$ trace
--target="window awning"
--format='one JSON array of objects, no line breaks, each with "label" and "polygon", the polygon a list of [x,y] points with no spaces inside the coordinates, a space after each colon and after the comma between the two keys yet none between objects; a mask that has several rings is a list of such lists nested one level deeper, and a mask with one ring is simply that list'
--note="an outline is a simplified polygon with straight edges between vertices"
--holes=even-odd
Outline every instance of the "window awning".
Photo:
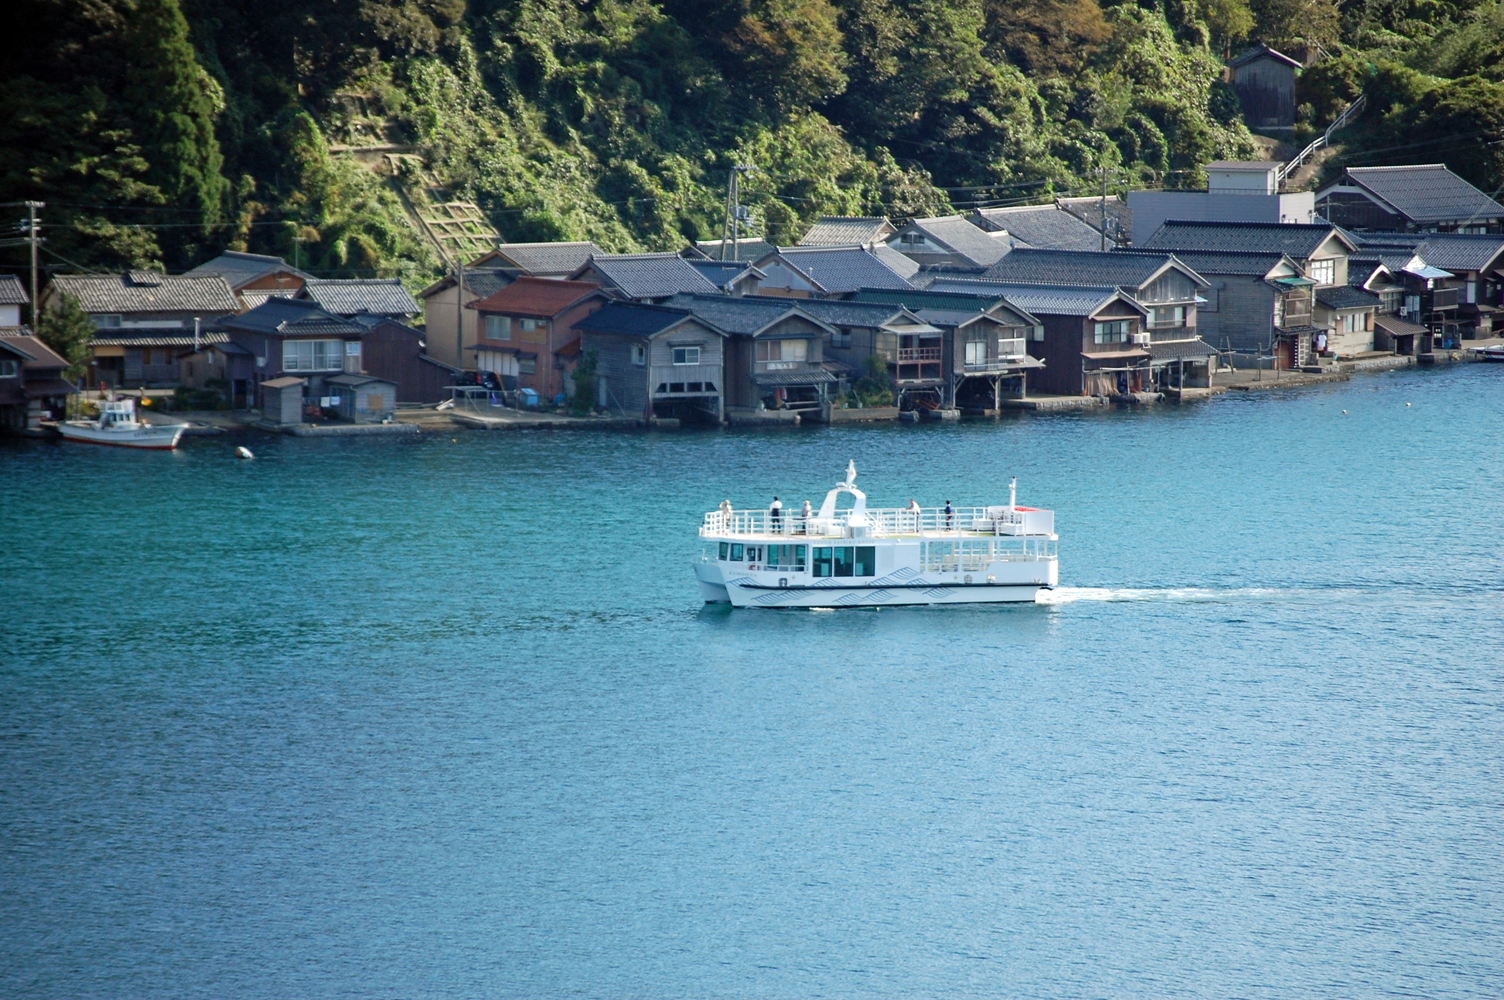
[{"label": "window awning", "polygon": [[812,385],[837,382],[837,377],[830,372],[823,370],[800,372],[776,372],[758,373],[754,375],[754,382],[761,386],[775,386],[779,387]]},{"label": "window awning", "polygon": [[1273,279],[1273,283],[1289,288],[1312,287],[1318,284],[1315,280],[1303,277],[1281,277]]}]

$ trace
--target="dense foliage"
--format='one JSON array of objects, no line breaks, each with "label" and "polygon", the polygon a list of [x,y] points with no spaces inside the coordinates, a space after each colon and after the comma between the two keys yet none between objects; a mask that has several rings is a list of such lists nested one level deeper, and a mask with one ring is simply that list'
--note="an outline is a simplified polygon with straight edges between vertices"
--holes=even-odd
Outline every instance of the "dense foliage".
[{"label": "dense foliage", "polygon": [[[1130,184],[1197,185],[1205,161],[1255,154],[1233,93],[1220,79],[1222,60],[1252,40],[1328,53],[1303,83],[1303,120],[1317,128],[1357,93],[1368,89],[1375,108],[1353,131],[1353,142],[1390,160],[1443,159],[1489,190],[1502,178],[1504,108],[1501,4],[1459,0],[1172,0],[1117,3],[1085,0],[320,0],[18,0],[0,63],[0,200],[45,199],[49,262],[77,266],[190,265],[224,246],[280,253],[322,273],[430,273],[438,263],[407,219],[402,192],[435,182],[480,205],[506,239],[592,239],[611,250],[670,248],[719,234],[727,172],[737,162],[758,167],[742,185],[758,233],[790,242],[820,213],[918,215],[1095,190],[1106,170],[1117,188]],[[340,147],[380,145],[397,155],[359,161]],[[1487,137],[1478,143],[1436,143],[1445,135]]]}]

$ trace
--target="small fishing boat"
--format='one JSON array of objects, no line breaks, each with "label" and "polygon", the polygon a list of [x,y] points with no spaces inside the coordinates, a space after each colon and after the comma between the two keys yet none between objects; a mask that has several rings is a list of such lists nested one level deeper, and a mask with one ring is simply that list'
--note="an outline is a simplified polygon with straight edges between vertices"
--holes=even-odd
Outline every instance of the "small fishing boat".
[{"label": "small fishing boat", "polygon": [[[976,603],[1035,602],[1038,592],[1058,585],[1058,545],[1053,512],[1016,505],[1016,479],[1010,486],[1008,504],[965,507],[868,509],[865,493],[856,487],[854,461],[845,479],[830,490],[818,511],[806,515],[778,510],[733,510],[728,503],[705,514],[700,530],[704,549],[695,569],[702,597],[708,603],[729,603],[736,607],[824,608]],[[852,497],[851,508],[836,509],[842,494]]]},{"label": "small fishing boat", "polygon": [[137,419],[134,399],[127,398],[118,400],[99,400],[100,414],[96,420],[67,420],[58,424],[58,429],[65,439],[72,441],[124,447],[160,450],[170,450],[176,448],[182,435],[189,425],[185,423],[165,424],[147,424]]},{"label": "small fishing boat", "polygon": [[1504,344],[1496,344],[1481,348],[1475,348],[1474,352],[1482,361],[1489,362],[1504,362]]}]

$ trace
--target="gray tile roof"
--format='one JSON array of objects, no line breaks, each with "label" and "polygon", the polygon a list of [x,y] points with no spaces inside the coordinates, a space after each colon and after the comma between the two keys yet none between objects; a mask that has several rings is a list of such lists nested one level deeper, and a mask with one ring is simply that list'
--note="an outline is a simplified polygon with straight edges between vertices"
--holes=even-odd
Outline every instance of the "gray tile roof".
[{"label": "gray tile roof", "polygon": [[1109,241],[1116,237],[1125,243],[1132,232],[1132,211],[1125,199],[1115,194],[1105,198],[1105,207],[1101,198],[1090,197],[1058,198],[1057,203],[1062,209],[1080,219],[1089,226],[1099,231],[1103,223],[1104,206]]},{"label": "gray tile roof", "polygon": [[1099,231],[1072,214],[1052,205],[985,209],[975,211],[974,217],[982,228],[992,231],[1004,231],[1031,247],[1053,249],[1087,251],[1100,251],[1102,238]]},{"label": "gray tile roof", "polygon": [[876,257],[902,278],[911,281],[921,268],[919,264],[900,252],[884,244],[879,244],[869,249]]},{"label": "gray tile roof", "polygon": [[[1201,275],[1241,275],[1262,277],[1282,261],[1287,259],[1287,255],[1279,252],[1256,253],[1252,252],[1226,251],[1176,250],[1174,256]],[[1164,252],[1148,250],[1138,247],[1123,247],[1110,252],[1127,255],[1132,254],[1147,254],[1157,258]]]},{"label": "gray tile roof", "polygon": [[233,333],[239,331],[280,336],[326,335],[331,336],[359,336],[365,331],[363,326],[330,314],[311,301],[298,299],[273,298],[252,310],[220,320],[215,328]]},{"label": "gray tile roof", "polygon": [[911,287],[910,283],[865,247],[791,247],[780,248],[775,251],[785,262],[802,273],[819,288],[831,294],[846,294],[862,288],[902,288]]},{"label": "gray tile roof", "polygon": [[1302,64],[1297,60],[1261,43],[1246,51],[1228,64],[1235,68],[1258,59],[1267,57],[1299,69]]},{"label": "gray tile roof", "polygon": [[76,298],[85,312],[93,314],[165,312],[198,313],[206,317],[234,313],[240,309],[240,303],[224,278],[218,275],[156,275],[149,279],[139,276],[111,275],[56,275],[51,286],[56,292]]},{"label": "gray tile roof", "polygon": [[544,243],[515,243],[498,245],[497,251],[517,267],[534,276],[566,276],[581,266],[590,256],[604,254],[603,250],[591,242],[548,242]]},{"label": "gray tile roof", "polygon": [[255,308],[270,298],[295,298],[300,290],[290,287],[281,289],[242,289],[237,293],[247,308]]},{"label": "gray tile roof", "polygon": [[685,309],[626,302],[611,302],[574,324],[578,330],[638,337],[647,337],[680,323],[691,314]]},{"label": "gray tile roof", "polygon": [[1457,221],[1473,218],[1504,218],[1504,206],[1446,168],[1443,163],[1402,166],[1350,167],[1345,171],[1346,178],[1387,202],[1409,219],[1418,223]]},{"label": "gray tile roof", "polygon": [[1113,297],[1122,294],[1116,287],[1100,286],[1012,285],[1003,287],[1003,297],[1007,302],[1035,315],[1089,316],[1105,305]]},{"label": "gray tile roof", "polygon": [[0,276],[0,305],[23,305],[29,303],[29,296],[23,284],[16,275],[5,274]]},{"label": "gray tile roof", "polygon": [[882,303],[864,303],[845,300],[811,300],[799,300],[800,308],[821,320],[834,326],[855,327],[878,327],[889,321],[902,312],[902,306]]},{"label": "gray tile roof", "polygon": [[911,221],[910,227],[924,233],[927,237],[977,265],[986,266],[993,264],[1009,252],[1008,245],[998,241],[959,215],[916,219]]},{"label": "gray tile roof", "polygon": [[350,317],[360,313],[391,316],[415,316],[422,310],[398,278],[388,279],[313,279],[305,284],[304,295],[331,314]]},{"label": "gray tile roof", "polygon": [[280,257],[232,251],[228,251],[186,272],[190,277],[218,275],[226,279],[232,288],[238,288],[257,279],[279,271],[300,276],[306,280],[310,275],[289,265]]},{"label": "gray tile roof", "polygon": [[722,290],[728,289],[739,279],[750,272],[757,278],[763,275],[748,261],[719,261],[699,257],[691,258],[685,257],[686,261],[708,280]]},{"label": "gray tile roof", "polygon": [[882,239],[893,230],[892,224],[884,217],[856,217],[824,216],[819,219],[799,242],[799,246],[848,246],[869,244]]},{"label": "gray tile roof", "polygon": [[[755,261],[760,260],[775,249],[774,245],[759,237],[740,238],[736,244],[734,259],[738,260]],[[713,260],[721,260],[722,244],[720,240],[706,240],[695,243],[697,250]],[[730,260],[734,258],[730,241],[727,241],[725,259]]]},{"label": "gray tile roof", "polygon": [[1018,283],[1101,286],[1108,285],[1139,289],[1167,265],[1176,264],[1176,257],[1167,253],[1148,253],[1128,254],[1111,251],[1080,251],[1020,248],[1014,251],[988,269],[982,276],[984,280]]},{"label": "gray tile roof", "polygon": [[1184,360],[1204,358],[1219,355],[1218,351],[1199,338],[1190,340],[1151,343],[1148,347],[1149,356],[1155,360]]},{"label": "gray tile roof", "polygon": [[1309,224],[1179,221],[1165,221],[1154,234],[1135,248],[1167,250],[1178,253],[1182,250],[1225,250],[1249,252],[1281,252],[1299,260],[1306,260],[1337,228],[1329,224]]},{"label": "gray tile roof", "polygon": [[939,309],[985,312],[997,304],[1003,297],[999,286],[989,284],[973,285],[971,290],[966,292],[950,292],[928,289],[897,290],[877,289],[868,289],[858,292],[852,301],[903,305],[916,311],[932,308]]},{"label": "gray tile roof", "polygon": [[785,314],[796,310],[803,312],[804,301],[770,296],[750,296],[734,297],[718,295],[709,296],[680,294],[662,304],[675,309],[684,309],[716,329],[733,334],[751,335],[772,323]]},{"label": "gray tile roof", "polygon": [[1455,272],[1493,270],[1504,266],[1504,235],[1470,235],[1434,234],[1416,247],[1413,252],[1420,256],[1430,265]]},{"label": "gray tile roof", "polygon": [[1368,292],[1350,285],[1318,287],[1316,291],[1317,301],[1331,309],[1346,309],[1369,308],[1378,306],[1381,300],[1376,296]]},{"label": "gray tile roof", "polygon": [[708,294],[718,293],[721,288],[683,258],[674,253],[648,253],[650,254],[593,255],[588,263],[605,278],[608,286],[613,286],[626,296],[633,299],[654,299],[668,297],[681,292]]},{"label": "gray tile roof", "polygon": [[[92,339],[92,345],[134,347],[183,347],[192,348],[195,343],[195,338],[191,332],[185,334],[179,329],[172,333],[152,334],[148,331],[139,329],[117,334],[106,331],[97,332]],[[201,331],[197,342],[203,346],[214,346],[228,343],[228,334],[220,331]]]}]

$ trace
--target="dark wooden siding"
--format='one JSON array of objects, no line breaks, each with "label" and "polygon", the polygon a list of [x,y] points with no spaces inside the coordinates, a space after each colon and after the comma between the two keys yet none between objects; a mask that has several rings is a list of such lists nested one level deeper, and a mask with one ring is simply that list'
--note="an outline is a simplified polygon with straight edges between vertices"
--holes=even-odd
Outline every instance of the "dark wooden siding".
[{"label": "dark wooden siding", "polygon": [[424,355],[424,336],[420,331],[389,319],[371,328],[362,340],[362,366],[365,373],[397,384],[397,402],[412,403],[434,403],[449,398],[448,386],[454,384],[453,372],[446,366]]},{"label": "dark wooden siding", "polygon": [[649,368],[646,364],[639,365],[631,362],[632,345],[641,345],[646,352],[647,342],[642,338],[592,332],[582,332],[582,351],[596,351],[597,371],[606,388],[604,403],[607,408],[631,416],[644,415],[648,409],[647,383]]},{"label": "dark wooden siding", "polygon": [[1317,202],[1316,209],[1333,223],[1346,228],[1373,231],[1402,231],[1408,228],[1404,219],[1396,213],[1389,212],[1364,195],[1345,192],[1334,192]]},{"label": "dark wooden siding", "polygon": [[1234,87],[1238,94],[1246,123],[1252,128],[1292,128],[1295,120],[1295,67],[1266,55],[1235,68]]}]

